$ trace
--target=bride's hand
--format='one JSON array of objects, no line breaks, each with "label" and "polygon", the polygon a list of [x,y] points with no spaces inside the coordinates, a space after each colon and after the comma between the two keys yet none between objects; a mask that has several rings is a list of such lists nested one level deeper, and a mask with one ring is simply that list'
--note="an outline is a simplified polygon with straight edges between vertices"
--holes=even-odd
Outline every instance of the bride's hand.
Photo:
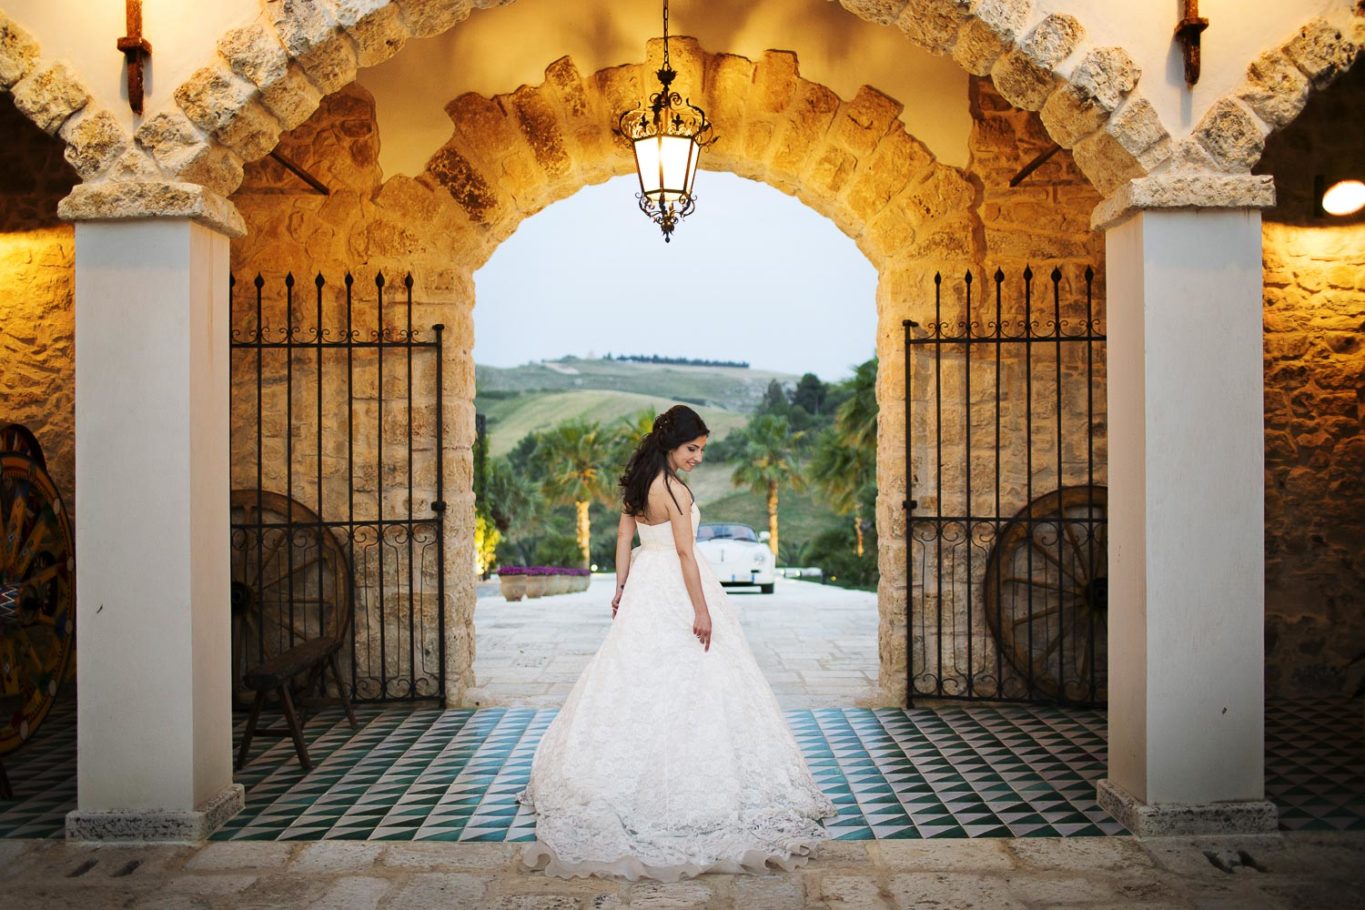
[{"label": "bride's hand", "polygon": [[711,640],[712,630],[711,619],[708,611],[704,610],[695,613],[693,628],[693,632],[698,638],[704,646],[704,650],[709,651],[709,645]]},{"label": "bride's hand", "polygon": [[615,595],[611,602],[612,616],[614,620],[618,610],[623,589],[623,586],[618,586]]}]

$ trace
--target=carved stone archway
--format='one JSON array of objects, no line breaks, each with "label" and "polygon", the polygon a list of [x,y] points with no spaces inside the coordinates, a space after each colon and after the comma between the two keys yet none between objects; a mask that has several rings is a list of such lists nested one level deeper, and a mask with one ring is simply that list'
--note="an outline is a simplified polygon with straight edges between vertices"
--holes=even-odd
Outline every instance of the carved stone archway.
[{"label": "carved stone archway", "polygon": [[[355,86],[328,97],[320,114],[286,137],[280,148],[329,183],[330,196],[278,193],[294,180],[269,161],[248,168],[248,179],[234,199],[250,230],[234,246],[234,270],[278,272],[306,263],[324,271],[413,269],[426,320],[444,322],[453,347],[446,375],[448,463],[453,465],[447,495],[448,697],[457,704],[472,685],[474,582],[463,554],[473,547],[472,443],[474,435],[473,274],[521,221],[583,186],[633,172],[629,149],[602,126],[647,90],[656,62],[611,67],[583,77],[568,57],[549,65],[542,83],[490,98],[468,93],[449,102],[453,132],[416,178],[397,176],[381,182],[371,138],[347,139],[373,118],[371,98]],[[977,265],[984,252],[978,190],[963,171],[941,164],[899,121],[901,104],[868,87],[849,101],[802,77],[794,53],[770,50],[755,62],[735,55],[707,53],[689,38],[674,41],[670,54],[684,84],[705,86],[697,102],[727,127],[703,160],[707,169],[729,171],[782,189],[827,217],[855,242],[879,272],[877,350],[884,362],[898,362],[900,324],[911,302],[928,300],[929,265],[957,271]],[[904,437],[899,370],[887,369],[879,376],[878,399],[884,404],[878,450],[881,701],[894,705],[903,697],[905,672],[903,517]],[[662,49],[655,41],[646,56],[657,59]]]}]

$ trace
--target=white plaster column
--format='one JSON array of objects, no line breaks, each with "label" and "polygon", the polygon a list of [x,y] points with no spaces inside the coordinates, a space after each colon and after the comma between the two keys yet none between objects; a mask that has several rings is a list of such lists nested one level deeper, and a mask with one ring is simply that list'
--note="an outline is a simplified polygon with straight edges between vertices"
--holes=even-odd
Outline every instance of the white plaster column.
[{"label": "white plaster column", "polygon": [[1107,230],[1109,475],[1109,776],[1098,786],[1101,804],[1138,835],[1188,834],[1275,831],[1276,808],[1264,799],[1264,608],[1262,285],[1260,213],[1250,207],[1215,209],[1148,209],[1129,213]]},{"label": "white plaster column", "polygon": [[78,808],[66,817],[68,838],[198,841],[243,807],[243,791],[232,779],[228,499],[229,489],[228,236],[211,227],[180,218],[80,222],[76,228],[76,509],[78,628]]}]

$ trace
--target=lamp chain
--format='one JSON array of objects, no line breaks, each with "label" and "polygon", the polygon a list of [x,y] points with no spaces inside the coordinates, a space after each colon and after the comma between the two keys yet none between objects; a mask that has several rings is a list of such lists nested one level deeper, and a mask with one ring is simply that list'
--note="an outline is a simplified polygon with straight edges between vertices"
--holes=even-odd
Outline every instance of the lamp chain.
[{"label": "lamp chain", "polygon": [[669,7],[668,0],[664,0],[663,5],[663,67],[665,70],[670,69],[669,46]]}]

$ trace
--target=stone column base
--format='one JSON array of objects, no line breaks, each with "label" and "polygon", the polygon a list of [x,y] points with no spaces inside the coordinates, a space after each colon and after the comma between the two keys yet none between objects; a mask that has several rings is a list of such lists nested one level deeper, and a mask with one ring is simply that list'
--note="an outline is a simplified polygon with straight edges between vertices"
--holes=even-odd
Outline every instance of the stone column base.
[{"label": "stone column base", "polygon": [[1263,834],[1276,832],[1278,827],[1278,810],[1272,802],[1262,800],[1237,802],[1148,804],[1138,799],[1110,780],[1102,778],[1097,785],[1097,803],[1138,837],[1189,836],[1234,834]]},{"label": "stone column base", "polygon": [[245,807],[244,788],[235,782],[193,810],[123,810],[91,811],[73,810],[66,815],[65,835],[68,840],[157,842],[201,842]]}]

